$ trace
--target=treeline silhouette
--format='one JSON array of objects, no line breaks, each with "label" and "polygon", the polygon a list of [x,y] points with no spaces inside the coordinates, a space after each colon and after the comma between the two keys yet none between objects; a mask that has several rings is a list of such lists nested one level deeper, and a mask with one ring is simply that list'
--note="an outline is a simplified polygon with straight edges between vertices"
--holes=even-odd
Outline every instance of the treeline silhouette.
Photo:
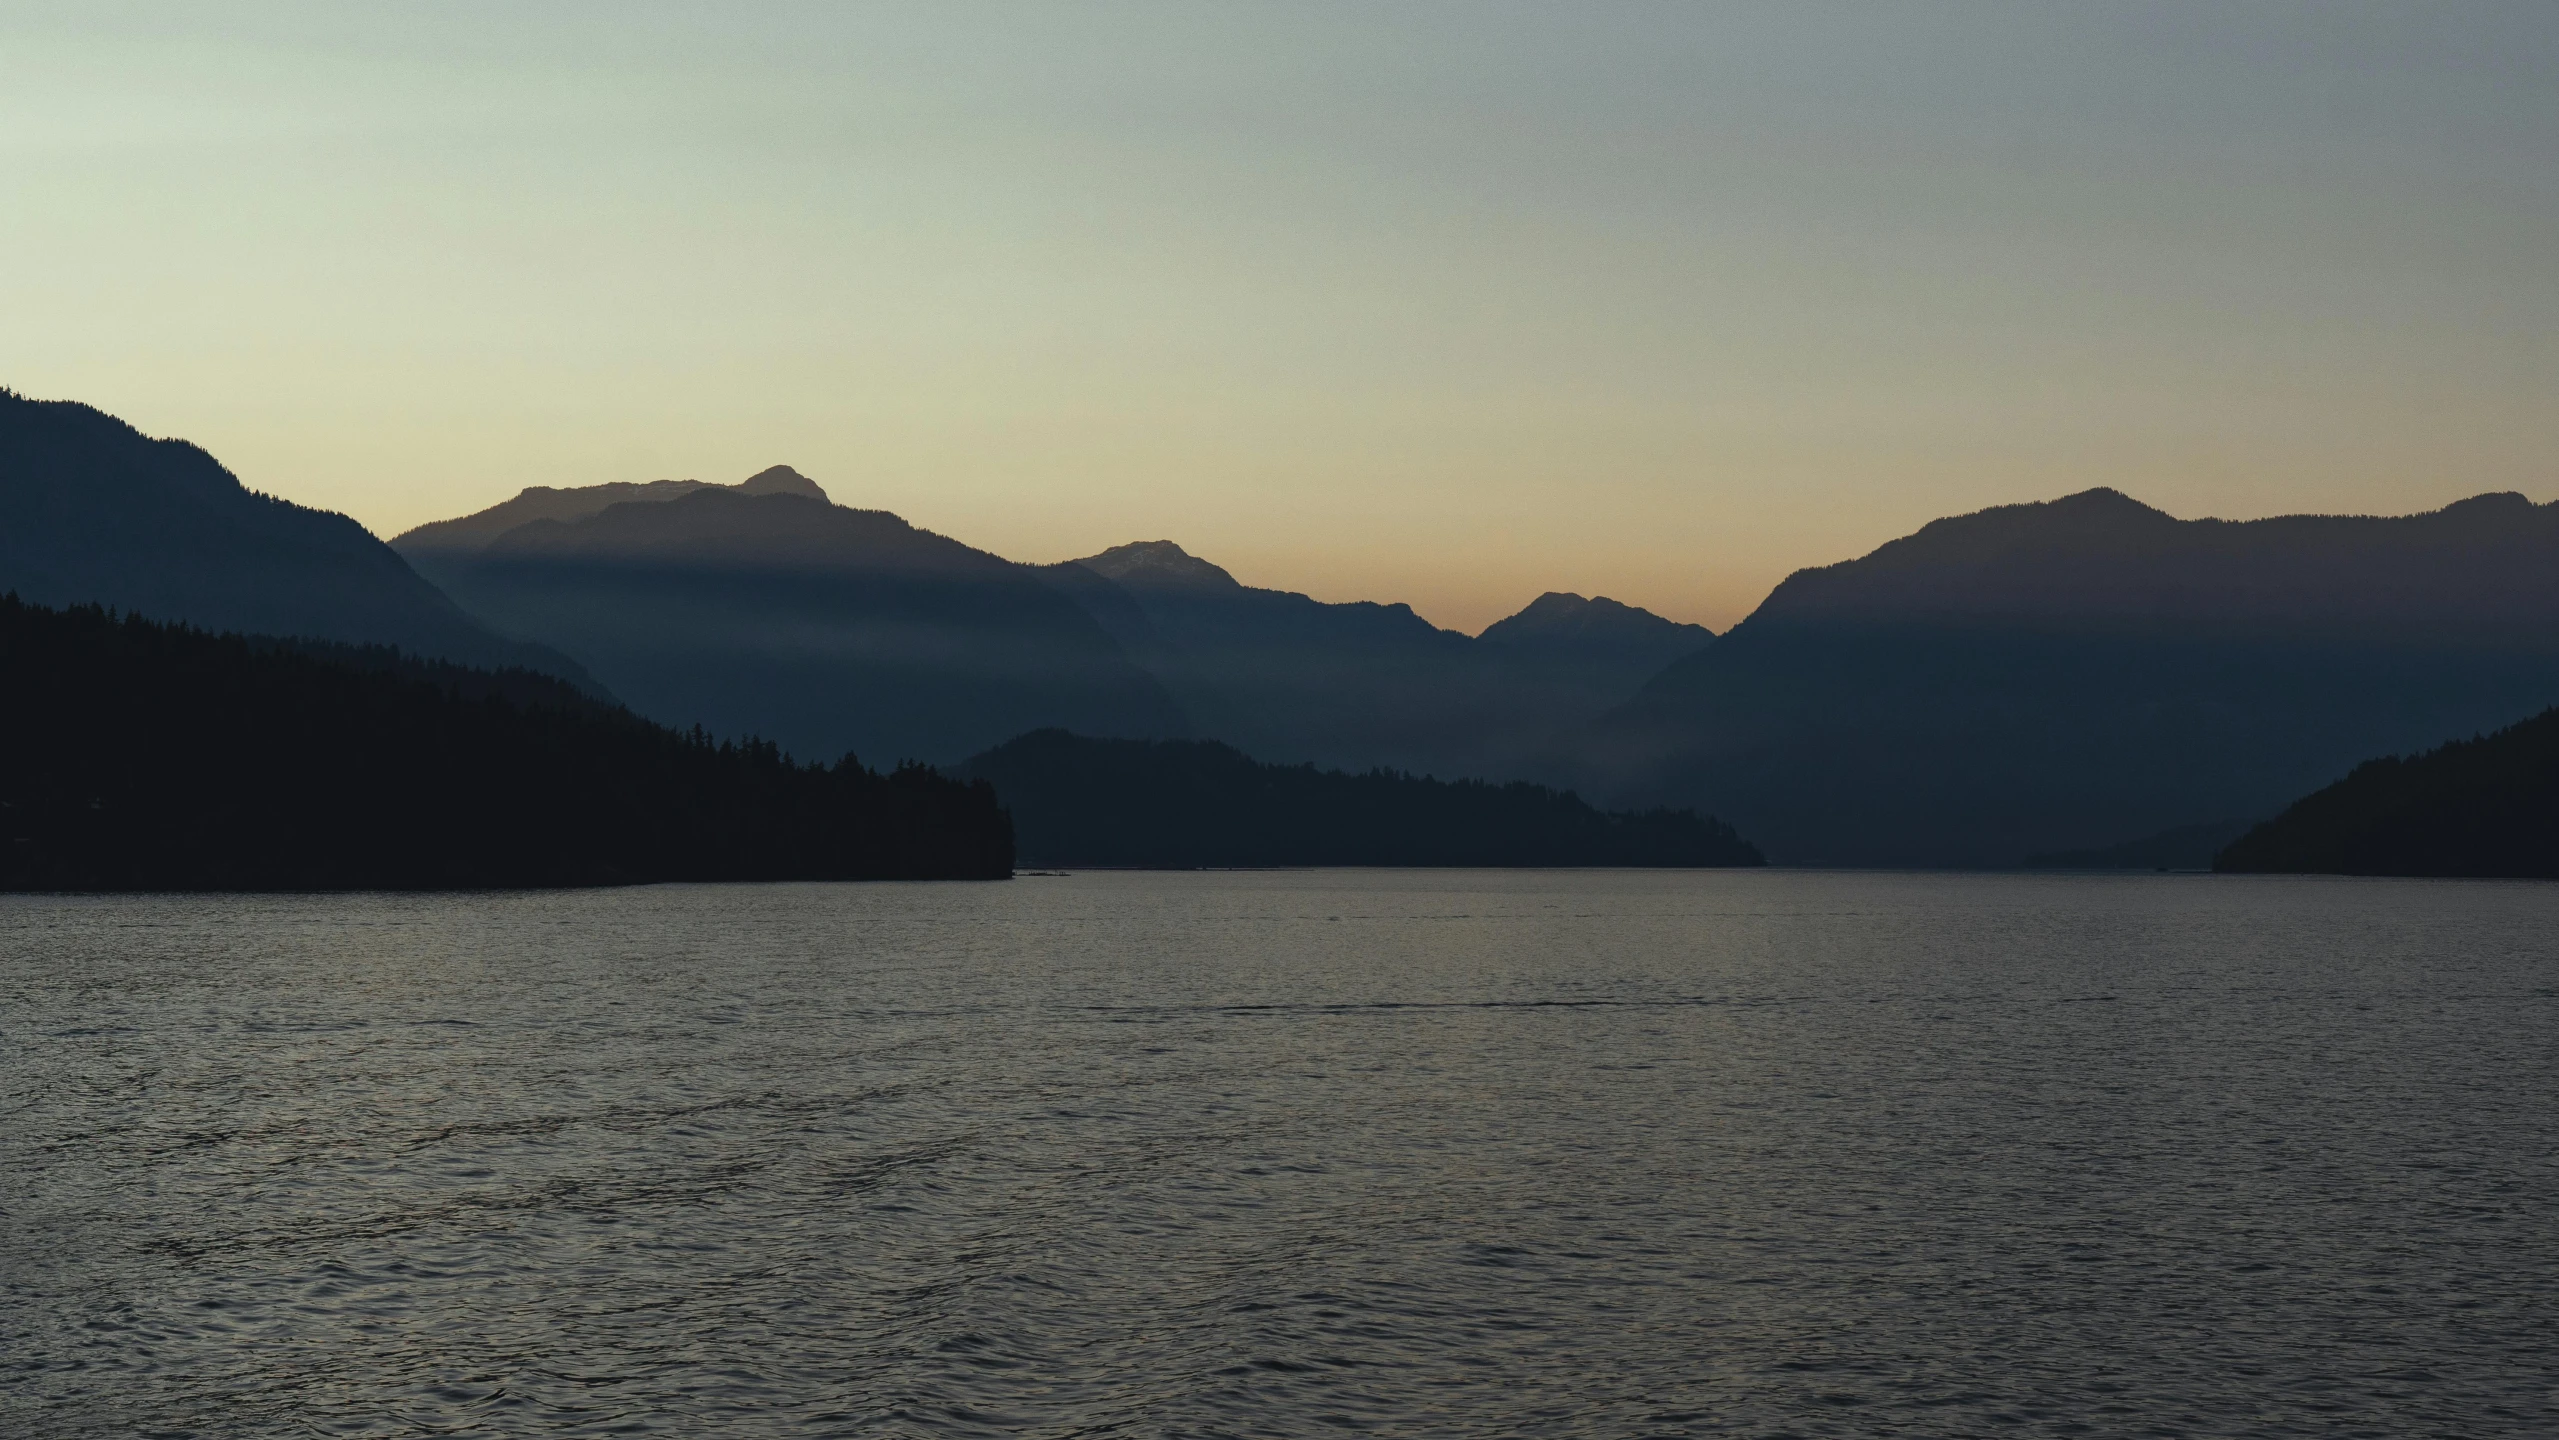
[{"label": "treeline silhouette", "polygon": [[2559,878],[2559,708],[2491,734],[2444,745],[2423,755],[2372,759],[2231,843],[2214,862],[2217,871],[2254,873],[2312,873],[2449,877]]},{"label": "treeline silhouette", "polygon": [[798,764],[767,742],[725,743],[647,723],[546,676],[425,662],[392,650],[220,635],[86,607],[55,611],[0,596],[0,856],[0,889],[418,889],[737,880],[1006,877],[1012,868],[1011,828],[989,789],[913,765],[878,774],[849,757],[832,766]]},{"label": "treeline silhouette", "polygon": [[1360,774],[1260,763],[1219,742],[1097,739],[1048,728],[1021,736],[965,762],[958,773],[992,783],[1012,814],[1023,863],[1169,868],[1252,866],[1751,866],[1765,863],[1759,851],[1722,822],[1687,811],[1601,813],[1574,794],[1525,783],[1450,782],[1381,770]]}]

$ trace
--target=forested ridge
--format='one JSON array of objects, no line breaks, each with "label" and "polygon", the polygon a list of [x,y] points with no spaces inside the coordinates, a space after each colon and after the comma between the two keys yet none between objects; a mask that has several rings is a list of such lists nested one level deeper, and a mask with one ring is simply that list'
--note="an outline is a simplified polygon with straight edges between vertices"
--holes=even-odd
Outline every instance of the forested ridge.
[{"label": "forested ridge", "polygon": [[1758,850],[1722,822],[1689,811],[1601,812],[1571,793],[1526,783],[1448,781],[1384,770],[1361,774],[1261,763],[1220,742],[1094,739],[1052,729],[1030,733],[973,758],[959,773],[993,783],[1014,818],[1024,863],[1165,868],[1284,866],[1750,866],[1765,863]]},{"label": "forested ridge", "polygon": [[2310,873],[2455,877],[2559,878],[2559,709],[2552,709],[2492,734],[2449,743],[2424,754],[2370,760],[2237,840],[2220,853],[2214,868],[2227,872]]},{"label": "forested ridge", "polygon": [[416,889],[721,880],[1005,877],[1012,866],[1011,826],[988,789],[912,765],[878,774],[849,756],[832,765],[799,764],[769,743],[717,741],[648,723],[544,676],[431,663],[393,651],[216,634],[93,608],[47,609],[0,596],[0,889]]}]

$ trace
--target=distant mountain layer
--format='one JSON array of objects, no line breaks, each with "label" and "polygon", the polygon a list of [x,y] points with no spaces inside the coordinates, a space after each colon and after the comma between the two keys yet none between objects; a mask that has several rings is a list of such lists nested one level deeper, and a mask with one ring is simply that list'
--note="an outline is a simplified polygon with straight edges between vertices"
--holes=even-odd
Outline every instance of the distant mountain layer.
[{"label": "distant mountain layer", "polygon": [[1670,666],[1635,700],[1576,738],[1567,772],[1618,800],[1703,805],[1731,818],[1787,863],[2008,865],[2030,854],[2088,847],[2218,814],[2266,814],[2365,757],[2503,724],[2559,701],[2559,508],[2494,494],[2404,519],[2302,516],[2250,522],[2179,521],[2107,489],[1938,521],[1861,559],[1790,576],[1751,617],[1704,651]]},{"label": "distant mountain layer", "polygon": [[669,724],[767,736],[800,756],[948,761],[1040,725],[1071,725],[1097,733],[1160,737],[1190,733],[1183,710],[1075,601],[1029,569],[913,526],[889,513],[839,507],[797,472],[777,466],[734,488],[685,482],[529,492],[481,514],[410,531],[393,545],[478,616],[577,655],[639,712]]},{"label": "distant mountain layer", "polygon": [[1322,603],[1302,594],[1250,587],[1168,540],[1127,544],[1043,572],[1074,596],[1181,701],[1201,732],[1272,759],[1364,768],[1379,765],[1442,775],[1524,775],[1565,735],[1627,699],[1666,664],[1706,647],[1713,633],[1610,601],[1551,593],[1477,638],[1437,628],[1402,604]]},{"label": "distant mountain layer", "polygon": [[711,880],[1006,877],[1011,869],[1011,831],[990,792],[920,770],[883,776],[852,766],[800,767],[768,745],[718,745],[644,723],[565,688],[359,651],[345,664],[280,643],[0,600],[0,693],[43,701],[0,706],[0,889],[407,889]]},{"label": "distant mountain layer", "polygon": [[2217,870],[2252,873],[2317,873],[2450,877],[2559,878],[2559,710],[2551,710],[2482,738],[2450,743],[2422,754],[2371,760],[2231,843],[2219,856]]},{"label": "distant mountain layer", "polygon": [[1161,868],[1251,866],[1743,866],[1763,864],[1758,851],[1720,822],[1685,812],[1602,814],[1571,794],[1523,783],[1448,782],[1380,771],[1360,775],[1257,763],[1230,747],[1212,742],[1091,739],[1049,729],[1024,736],[971,759],[957,773],[990,783],[1013,818],[1023,863]]},{"label": "distant mountain layer", "polygon": [[2224,846],[2253,827],[2248,821],[2221,821],[2174,827],[2156,834],[2109,845],[2034,855],[2025,862],[2029,869],[2099,870],[2206,870],[2212,868],[2214,859]]},{"label": "distant mountain layer", "polygon": [[525,667],[593,686],[593,680],[559,652],[503,637],[465,614],[388,547],[350,519],[249,492],[205,451],[182,441],[149,439],[122,422],[82,404],[34,401],[0,390],[0,591],[48,605],[96,603],[212,629],[383,645],[474,665]]}]

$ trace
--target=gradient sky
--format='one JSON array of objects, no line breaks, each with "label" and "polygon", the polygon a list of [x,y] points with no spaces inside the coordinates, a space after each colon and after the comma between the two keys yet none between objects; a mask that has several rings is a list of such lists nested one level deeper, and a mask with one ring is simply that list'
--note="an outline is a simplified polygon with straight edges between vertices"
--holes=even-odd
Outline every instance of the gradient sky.
[{"label": "gradient sky", "polygon": [[1169,537],[1257,582],[1338,598],[1404,599],[1438,622],[1472,630],[1550,588],[1605,594],[1722,628],[1793,568],[1846,558],[1942,514],[2111,484],[2180,515],[2420,510],[2487,489],[2559,494],[2559,3],[2161,5],[1402,3],[116,5],[73,5],[0,4],[0,385],[89,403],[208,447],[253,487],[352,514],[385,536],[543,484],[743,475],[787,461],[836,494],[1026,561]]}]

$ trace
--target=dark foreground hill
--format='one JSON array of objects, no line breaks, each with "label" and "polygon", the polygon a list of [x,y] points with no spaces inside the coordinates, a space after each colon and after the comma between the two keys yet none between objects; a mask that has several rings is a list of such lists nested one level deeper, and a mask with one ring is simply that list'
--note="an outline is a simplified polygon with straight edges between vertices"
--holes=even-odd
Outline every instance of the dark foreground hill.
[{"label": "dark foreground hill", "polygon": [[0,889],[410,889],[716,880],[1005,877],[1011,870],[1011,832],[990,791],[917,768],[881,775],[854,763],[800,766],[766,743],[727,744],[654,726],[531,674],[493,675],[373,652],[323,653],[84,609],[53,611],[0,597],[0,843]]},{"label": "dark foreground hill", "polygon": [[2452,877],[2559,878],[2559,710],[2549,711],[2485,737],[2453,742],[2424,754],[2371,760],[2228,845],[2215,862],[2216,870],[2247,873],[2314,873]]},{"label": "dark foreground hill", "polygon": [[837,505],[797,472],[778,466],[734,487],[685,482],[530,491],[488,511],[404,533],[394,546],[476,615],[575,655],[639,713],[670,724],[767,735],[796,752],[951,762],[1027,729],[1058,724],[1096,733],[1154,736],[1192,733],[1180,706],[1078,604],[1024,567],[912,525],[892,514]]},{"label": "dark foreground hill", "polygon": [[146,437],[122,421],[79,403],[34,401],[0,390],[0,590],[43,605],[99,604],[211,629],[389,646],[470,665],[527,668],[594,686],[584,672],[558,652],[498,635],[462,611],[392,550],[347,516],[313,510],[249,491],[208,453],[187,442]]},{"label": "dark foreground hill", "polygon": [[1245,866],[1750,866],[1764,863],[1759,851],[1720,822],[1687,811],[1603,814],[1571,794],[1524,783],[1447,782],[1383,771],[1360,774],[1263,764],[1217,742],[1092,739],[1050,729],[1020,737],[967,761],[959,773],[991,783],[1013,817],[1024,863],[1173,868]]},{"label": "dark foreground hill", "polygon": [[1790,576],[1751,617],[1698,654],[1673,664],[1636,699],[1582,738],[1574,773],[1585,790],[1621,802],[1695,805],[1728,818],[1786,863],[1996,866],[2234,816],[2268,815],[2361,760],[2507,724],[2559,701],[2559,507],[2495,494],[2407,517],[2296,516],[2245,522],[2177,519],[2108,490],[1937,521],[1860,559]]}]

